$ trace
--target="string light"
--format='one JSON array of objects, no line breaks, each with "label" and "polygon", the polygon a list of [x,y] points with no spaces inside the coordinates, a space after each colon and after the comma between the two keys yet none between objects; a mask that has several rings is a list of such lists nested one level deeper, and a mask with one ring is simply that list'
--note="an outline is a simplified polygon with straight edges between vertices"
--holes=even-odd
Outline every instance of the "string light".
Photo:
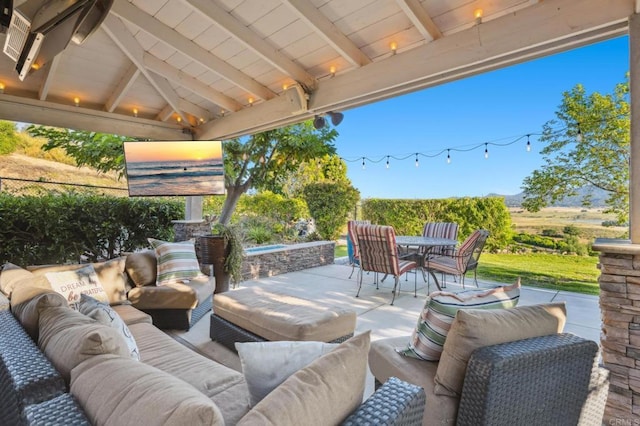
[{"label": "string light", "polygon": [[248,156],[246,152],[242,154],[242,159],[243,161],[247,161],[248,160]]},{"label": "string light", "polygon": [[488,143],[485,143],[485,145],[484,158],[487,159],[489,158],[488,145]]},{"label": "string light", "polygon": [[262,164],[264,164],[266,161],[264,156],[262,154],[259,159],[259,162]]},{"label": "string light", "polygon": [[527,138],[526,151],[529,152],[531,151],[530,136],[530,134],[526,134]]},{"label": "string light", "polygon": [[365,164],[365,157],[362,157],[362,168],[364,171],[366,167]]},{"label": "string light", "polygon": [[138,110],[137,108],[133,108],[132,112],[133,112],[134,117],[138,117]]},{"label": "string light", "polygon": [[390,165],[389,158],[389,156],[387,156],[386,167],[386,169],[389,169]]},{"label": "string light", "polygon": [[583,138],[582,132],[581,131],[580,122],[578,122],[577,125],[577,133],[576,138],[577,142],[582,142]]},{"label": "string light", "polygon": [[336,67],[332,65],[329,70],[330,72],[331,77],[334,77],[336,73]]},{"label": "string light", "polygon": [[0,82],[0,93],[4,93],[4,91],[6,87],[5,83],[4,82]]},{"label": "string light", "polygon": [[397,42],[393,41],[392,41],[389,46],[392,52],[392,55],[395,55],[397,51],[398,46]]},{"label": "string light", "polygon": [[415,167],[419,167],[419,162],[418,153],[416,153],[415,156]]},{"label": "string light", "polygon": [[451,149],[447,149],[447,164],[450,164],[451,163],[450,150]]}]

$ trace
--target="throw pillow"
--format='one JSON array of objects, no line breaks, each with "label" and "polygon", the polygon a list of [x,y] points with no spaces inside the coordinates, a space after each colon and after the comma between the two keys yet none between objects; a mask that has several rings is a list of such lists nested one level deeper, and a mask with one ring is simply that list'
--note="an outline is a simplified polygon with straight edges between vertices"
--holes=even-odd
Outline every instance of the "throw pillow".
[{"label": "throw pillow", "polygon": [[137,344],[132,334],[127,326],[121,318],[107,303],[101,302],[83,293],[77,308],[79,312],[97,321],[102,324],[109,326],[115,329],[121,334],[125,341],[129,350],[131,357],[136,360],[140,361],[140,355]]},{"label": "throw pillow", "polygon": [[252,407],[290,376],[316,359],[332,350],[339,345],[321,342],[299,341],[270,341],[262,342],[234,343],[240,359],[243,373],[249,392],[249,406]]},{"label": "throw pillow", "polygon": [[14,289],[11,301],[11,311],[21,324],[30,337],[36,342],[38,341],[38,330],[40,311],[45,308],[55,306],[67,307],[68,303],[64,297],[51,289],[25,286],[19,286]]},{"label": "throw pillow", "polygon": [[362,403],[364,390],[370,339],[370,332],[367,331],[340,344],[333,350],[312,362],[289,377],[254,407],[239,421],[238,425],[259,425],[295,426],[313,423],[332,424],[339,424]]},{"label": "throw pillow", "polygon": [[112,354],[130,358],[129,350],[123,338],[119,332],[65,306],[63,307],[49,307],[40,311],[39,324],[39,336],[38,345],[60,373],[67,383],[69,383],[70,371],[83,361],[96,355],[105,354]]},{"label": "throw pillow", "polygon": [[174,243],[157,240],[152,238],[148,238],[149,243],[154,248],[157,260],[157,272],[156,285],[164,285],[174,283],[180,283],[203,275],[200,270],[198,261],[195,252],[195,246],[193,242],[189,241],[178,242]]},{"label": "throw pillow", "polygon": [[520,279],[516,284],[487,290],[470,290],[457,293],[441,292],[433,292],[427,297],[425,305],[420,315],[417,325],[413,331],[410,341],[406,347],[396,349],[397,352],[405,356],[430,361],[439,361],[449,330],[458,310],[463,309],[491,309],[512,308],[518,304],[520,293]]},{"label": "throw pillow", "polygon": [[157,274],[157,264],[156,255],[154,250],[146,250],[141,252],[132,253],[127,256],[125,264],[125,269],[132,282],[137,287],[141,287],[156,284]]},{"label": "throw pillow", "polygon": [[109,303],[108,297],[97,275],[93,265],[89,264],[79,269],[57,272],[48,272],[44,274],[53,289],[64,296],[70,305],[80,302],[81,294],[86,294],[97,299]]},{"label": "throw pillow", "polygon": [[225,425],[221,411],[211,399],[188,383],[168,373],[146,364],[111,355],[99,355],[82,363],[72,370],[70,391],[79,401],[91,424],[102,425],[175,426],[192,425]]},{"label": "throw pillow", "polygon": [[566,307],[564,302],[518,307],[512,309],[487,311],[477,310],[462,310],[458,311],[444,346],[443,353],[436,372],[434,393],[438,395],[457,396],[461,394],[468,361],[473,351],[477,348],[529,338],[558,333],[562,333],[566,320]]}]

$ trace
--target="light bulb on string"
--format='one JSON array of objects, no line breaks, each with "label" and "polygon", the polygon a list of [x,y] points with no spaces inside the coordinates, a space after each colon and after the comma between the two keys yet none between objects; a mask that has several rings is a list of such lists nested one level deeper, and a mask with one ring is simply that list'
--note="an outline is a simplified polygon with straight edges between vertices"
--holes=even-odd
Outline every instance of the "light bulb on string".
[{"label": "light bulb on string", "polygon": [[488,143],[485,143],[485,145],[484,158],[487,159],[489,158],[488,145]]},{"label": "light bulb on string", "polygon": [[366,167],[365,164],[365,157],[362,157],[362,168],[364,171]]},{"label": "light bulb on string", "polygon": [[418,153],[414,154],[416,155],[415,160],[415,167],[419,167],[419,164]]},{"label": "light bulb on string", "polygon": [[386,167],[386,169],[389,169],[390,165],[389,158],[389,156],[387,156]]},{"label": "light bulb on string", "polygon": [[447,164],[450,164],[451,163],[450,150],[451,149],[447,149]]},{"label": "light bulb on string", "polygon": [[529,152],[531,151],[530,136],[530,134],[527,134],[527,138],[526,151]]},{"label": "light bulb on string", "polygon": [[243,161],[247,161],[248,157],[248,156],[246,152],[242,154],[242,159]]}]

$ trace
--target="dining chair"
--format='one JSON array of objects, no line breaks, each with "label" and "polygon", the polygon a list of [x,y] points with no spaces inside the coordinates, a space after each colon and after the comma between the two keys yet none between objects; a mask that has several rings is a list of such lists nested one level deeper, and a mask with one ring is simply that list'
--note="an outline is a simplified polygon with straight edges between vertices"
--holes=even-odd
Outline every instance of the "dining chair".
[{"label": "dining chair", "polygon": [[[458,224],[453,222],[428,222],[424,225],[422,234],[424,237],[443,238],[457,240],[458,234]],[[440,246],[429,248],[429,255],[452,255],[454,251],[454,247]],[[425,249],[421,248],[423,254],[425,253]]]},{"label": "dining chair", "polygon": [[455,276],[460,276],[463,289],[465,282],[465,274],[470,271],[474,271],[474,280],[477,287],[477,267],[479,259],[489,234],[487,230],[480,229],[475,231],[456,249],[451,254],[437,255],[426,254],[424,260],[425,270],[432,275],[436,281],[436,285],[440,287],[434,272],[441,272],[443,275],[443,283],[442,287],[445,287],[444,275],[449,274]]},{"label": "dining chair", "polygon": [[[399,258],[394,228],[390,226],[359,224],[355,224],[354,229],[360,258],[359,285],[356,297],[358,297],[362,286],[363,271],[369,271],[393,276],[395,280],[393,290],[391,305],[393,305],[396,295],[400,290],[400,277],[403,273],[415,269],[419,265],[414,261]],[[417,284],[414,284],[414,298],[417,294]]]},{"label": "dining chair", "polygon": [[356,224],[370,224],[370,220],[349,220],[347,223],[347,246],[349,263],[352,267],[351,273],[348,278],[351,279],[355,268],[360,266],[359,256],[359,252],[355,235],[355,230],[354,228]]}]

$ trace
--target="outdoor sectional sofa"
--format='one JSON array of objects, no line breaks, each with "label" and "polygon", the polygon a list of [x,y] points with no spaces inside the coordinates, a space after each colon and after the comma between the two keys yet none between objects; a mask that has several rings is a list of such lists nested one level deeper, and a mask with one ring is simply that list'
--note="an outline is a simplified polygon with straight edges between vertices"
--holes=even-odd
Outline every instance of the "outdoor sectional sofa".
[{"label": "outdoor sectional sofa", "polygon": [[[99,424],[126,425],[179,425],[264,424],[269,421],[276,424],[308,424],[321,422],[329,412],[341,420],[329,423],[358,424],[383,421],[387,424],[419,424],[424,410],[424,393],[421,388],[395,379],[391,380],[362,403],[369,334],[355,336],[323,357],[299,372],[292,385],[296,390],[277,388],[256,406],[249,408],[249,390],[243,374],[203,356],[182,345],[153,325],[151,316],[137,309],[124,300],[110,306],[127,326],[136,343],[140,360],[133,359],[118,333],[71,308],[64,297],[38,284],[38,278],[34,275],[32,287],[23,282],[12,289],[11,300],[0,294],[0,424],[12,425],[30,424],[69,425]],[[299,396],[310,405],[286,401],[286,394]],[[362,378],[362,389],[353,391],[350,383],[358,381]],[[304,382],[312,373],[316,374],[316,381]],[[344,371],[331,372],[337,366],[344,367]],[[328,387],[331,377],[338,380]],[[275,412],[276,420],[269,418]],[[324,378],[317,382],[318,374]]]}]

